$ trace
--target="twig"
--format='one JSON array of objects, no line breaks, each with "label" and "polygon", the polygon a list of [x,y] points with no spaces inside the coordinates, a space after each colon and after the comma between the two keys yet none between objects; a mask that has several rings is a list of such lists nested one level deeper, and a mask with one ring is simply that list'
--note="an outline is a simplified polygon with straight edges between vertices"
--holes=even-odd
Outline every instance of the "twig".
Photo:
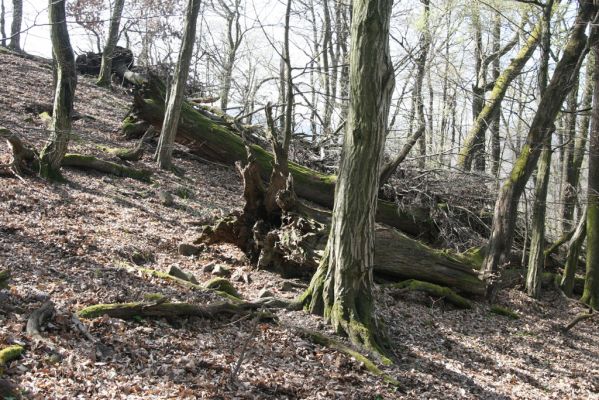
[{"label": "twig", "polygon": [[234,369],[232,370],[230,378],[231,382],[235,382],[239,373],[240,369],[245,357],[249,343],[253,338],[255,334],[260,317],[262,308],[256,315],[253,321],[252,329],[249,336],[243,345],[241,352]]}]

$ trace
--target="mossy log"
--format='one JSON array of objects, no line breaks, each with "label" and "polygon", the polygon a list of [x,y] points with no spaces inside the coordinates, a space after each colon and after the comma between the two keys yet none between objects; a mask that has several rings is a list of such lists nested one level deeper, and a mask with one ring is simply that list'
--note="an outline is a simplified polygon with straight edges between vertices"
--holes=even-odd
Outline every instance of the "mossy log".
[{"label": "mossy log", "polygon": [[189,317],[214,318],[223,315],[228,315],[245,314],[258,307],[252,303],[244,303],[234,304],[227,302],[221,302],[203,306],[186,303],[171,303],[167,302],[156,304],[150,304],[142,302],[134,302],[132,303],[98,304],[87,307],[81,310],[77,313],[79,317],[89,319],[107,315],[114,318],[129,319],[136,317]]},{"label": "mossy log", "polygon": [[224,278],[216,277],[204,283],[203,286],[209,289],[212,289],[217,291],[226,293],[236,298],[241,299],[241,297],[239,293],[230,281]]},{"label": "mossy log", "polygon": [[23,347],[19,345],[12,345],[0,350],[0,368],[8,364],[9,362],[14,360],[21,356],[24,351]]},{"label": "mossy log", "polygon": [[440,299],[462,309],[468,309],[472,308],[472,303],[449,288],[426,282],[425,282],[412,279],[387,286],[397,289],[412,291],[418,291],[423,292],[433,297]]},{"label": "mossy log", "polygon": [[520,318],[519,314],[509,308],[498,305],[494,305],[490,307],[489,311],[494,314],[507,317],[511,319],[516,320]]},{"label": "mossy log", "polygon": [[129,167],[109,161],[102,160],[93,156],[78,154],[66,154],[62,162],[61,166],[95,170],[100,172],[123,177],[127,177],[143,181],[149,181],[151,174],[151,172],[147,170],[142,170]]},{"label": "mossy log", "polygon": [[[230,165],[247,159],[246,144],[238,132],[228,125],[218,123],[199,112],[188,102],[183,102],[176,141],[189,148],[191,152],[203,158],[225,164]],[[376,220],[399,229],[404,232],[430,242],[435,241],[438,237],[438,230],[431,217],[428,209],[420,207],[400,209],[394,203],[378,200]],[[158,77],[150,76],[142,84],[137,86],[131,115],[125,123],[129,125],[134,121],[145,121],[160,129],[164,116],[165,85]],[[289,171],[293,178],[295,192],[300,197],[320,205],[331,208],[333,204],[334,189],[336,176],[326,175],[289,161]],[[260,169],[260,174],[263,180],[270,179],[274,160],[272,154],[256,144],[251,144],[250,148]]]}]

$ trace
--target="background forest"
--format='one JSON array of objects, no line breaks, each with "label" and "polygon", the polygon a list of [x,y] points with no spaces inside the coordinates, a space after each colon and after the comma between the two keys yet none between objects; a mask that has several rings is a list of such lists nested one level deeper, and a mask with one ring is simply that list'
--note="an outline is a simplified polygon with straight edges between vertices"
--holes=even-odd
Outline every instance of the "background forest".
[{"label": "background forest", "polygon": [[0,136],[7,144],[0,156],[0,397],[15,398],[599,398],[596,311],[599,306],[599,72],[599,5],[593,0],[159,0],[0,0]]}]

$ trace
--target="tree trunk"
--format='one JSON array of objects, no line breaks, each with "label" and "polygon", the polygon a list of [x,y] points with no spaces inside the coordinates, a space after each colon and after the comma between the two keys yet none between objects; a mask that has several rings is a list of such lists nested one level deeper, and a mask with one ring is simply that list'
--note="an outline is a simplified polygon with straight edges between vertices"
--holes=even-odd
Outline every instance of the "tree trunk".
[{"label": "tree trunk", "polygon": [[[587,197],[587,248],[585,284],[581,301],[593,309],[599,309],[599,85],[597,84],[599,80],[599,63],[595,62],[594,79],[593,109],[591,119],[591,130],[589,146],[589,171]],[[595,56],[595,61],[599,60],[599,29],[594,26],[592,32],[593,39],[592,50]]]},{"label": "tree trunk", "polygon": [[181,45],[178,61],[175,69],[174,82],[169,95],[161,133],[156,152],[156,156],[158,165],[161,169],[168,169],[172,168],[172,152],[182,107],[189,70],[196,32],[196,28],[201,0],[189,0],[186,15],[183,39]]},{"label": "tree trunk", "polygon": [[498,111],[502,101],[512,81],[519,75],[523,68],[534,52],[542,35],[544,23],[541,19],[535,26],[530,37],[500,76],[494,83],[493,89],[485,105],[477,116],[471,128],[468,133],[460,152],[458,162],[458,166],[463,169],[469,171],[480,143],[484,140],[485,133],[489,123]]},{"label": "tree trunk", "polygon": [[[543,271],[545,259],[544,253],[545,239],[545,229],[546,203],[550,173],[552,152],[551,147],[551,141],[554,130],[546,135],[539,166],[537,171],[536,180],[532,219],[532,228],[528,267],[526,283],[526,289],[529,296],[536,298],[540,297],[541,287],[541,279]],[[549,0],[545,7],[543,15],[544,22],[544,28],[542,41],[541,60],[539,70],[539,93],[542,98],[547,86],[550,53],[551,49],[551,32],[550,28],[551,18],[551,11],[553,0]]]},{"label": "tree trunk", "polygon": [[[418,167],[423,169],[425,168],[427,151],[426,146],[426,124],[424,112],[424,103],[422,89],[428,53],[430,48],[431,40],[429,29],[430,5],[430,0],[420,0],[424,7],[424,26],[420,38],[420,53],[416,61],[417,67],[417,72],[414,97],[416,104],[416,116],[418,123],[418,131],[421,135],[418,137],[419,151]],[[432,135],[431,131],[428,135]],[[394,163],[398,165],[399,163]]]},{"label": "tree trunk", "polygon": [[576,271],[578,267],[579,257],[581,248],[586,236],[587,212],[586,207],[573,234],[568,243],[568,251],[564,271],[560,285],[561,290],[568,296],[572,296],[574,287]]},{"label": "tree trunk", "polygon": [[[21,31],[22,20],[23,12],[23,0],[13,0],[13,11],[11,29],[11,35],[9,44],[9,48],[15,51],[21,51],[20,37]],[[64,23],[64,20],[59,21]]]},{"label": "tree trunk", "polygon": [[[498,177],[499,175],[501,160],[500,124],[501,112],[501,105],[499,105],[496,112],[492,117],[490,125],[491,143],[491,160],[492,158],[491,172],[494,177]],[[493,52],[496,53],[500,52],[501,30],[501,15],[500,11],[496,11],[494,17],[493,44]],[[501,74],[500,67],[500,57],[496,57],[493,61],[492,66],[492,77],[494,83],[499,79]]]},{"label": "tree trunk", "polygon": [[6,12],[5,7],[4,0],[0,0],[0,25],[1,45],[2,47],[6,47],[6,41],[7,37],[6,35],[5,18]]},{"label": "tree trunk", "polygon": [[110,86],[112,69],[112,59],[114,50],[118,41],[119,29],[122,13],[124,6],[125,0],[115,0],[107,41],[103,51],[100,71],[97,83],[100,86]]},{"label": "tree trunk", "polygon": [[565,98],[571,89],[578,72],[584,53],[587,38],[585,32],[588,21],[595,12],[595,8],[591,1],[583,1],[562,56],[556,67],[550,83],[541,99],[538,109],[531,124],[526,143],[523,147],[510,175],[500,190],[495,206],[491,237],[487,246],[487,252],[480,275],[489,285],[489,297],[493,294],[493,279],[501,264],[505,261],[511,250],[516,215],[518,203],[527,182],[535,168],[544,144],[546,136],[551,132],[556,117]]},{"label": "tree trunk", "polygon": [[[575,137],[570,137],[573,142],[571,157],[569,153],[567,159],[568,164],[565,169],[565,180],[562,192],[562,197],[563,211],[562,215],[563,221],[562,228],[564,232],[571,230],[572,220],[574,216],[574,211],[578,196],[578,188],[580,181],[580,177],[581,169],[586,150],[587,139],[590,123],[590,118],[594,85],[593,75],[594,65],[594,56],[591,52],[587,58],[586,79],[580,110],[586,110],[580,119],[580,123],[578,133]],[[572,106],[570,111],[575,110]]]},{"label": "tree trunk", "polygon": [[75,60],[70,42],[65,11],[65,0],[49,0],[49,15],[51,30],[51,37],[55,68],[56,85],[51,127],[51,133],[49,141],[40,152],[40,175],[48,179],[58,178],[60,174],[59,170],[64,156],[67,150],[70,137],[74,98],[77,82]]},{"label": "tree trunk", "polygon": [[355,0],[353,6],[350,60],[350,107],[343,147],[330,233],[325,253],[309,287],[302,297],[302,302],[310,312],[324,316],[337,332],[347,334],[351,341],[379,354],[383,353],[383,343],[377,331],[372,294],[374,254],[374,224],[379,172],[385,141],[391,97],[394,85],[394,71],[389,52],[389,33],[392,2],[385,0]]}]

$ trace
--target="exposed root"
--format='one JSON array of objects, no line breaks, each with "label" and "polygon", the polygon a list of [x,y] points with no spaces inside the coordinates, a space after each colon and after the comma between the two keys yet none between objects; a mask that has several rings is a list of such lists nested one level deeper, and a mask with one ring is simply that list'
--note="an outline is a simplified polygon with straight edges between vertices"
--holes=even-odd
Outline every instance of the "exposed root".
[{"label": "exposed root", "polygon": [[152,172],[145,170],[141,170],[125,166],[112,162],[99,159],[93,156],[77,154],[66,154],[62,162],[62,166],[73,167],[93,170],[122,177],[127,177],[143,181],[149,181]]},{"label": "exposed root", "polygon": [[335,339],[317,332],[309,330],[303,328],[295,327],[295,330],[302,336],[320,345],[332,348],[345,354],[353,358],[357,361],[363,364],[368,371],[376,376],[380,377],[387,383],[397,387],[401,389],[401,384],[395,379],[383,371],[372,361],[366,356]]},{"label": "exposed root", "polygon": [[443,300],[459,308],[466,309],[472,309],[472,303],[449,288],[426,282],[411,279],[409,280],[394,284],[386,285],[386,287],[409,291],[420,291],[426,293],[430,296]]}]

